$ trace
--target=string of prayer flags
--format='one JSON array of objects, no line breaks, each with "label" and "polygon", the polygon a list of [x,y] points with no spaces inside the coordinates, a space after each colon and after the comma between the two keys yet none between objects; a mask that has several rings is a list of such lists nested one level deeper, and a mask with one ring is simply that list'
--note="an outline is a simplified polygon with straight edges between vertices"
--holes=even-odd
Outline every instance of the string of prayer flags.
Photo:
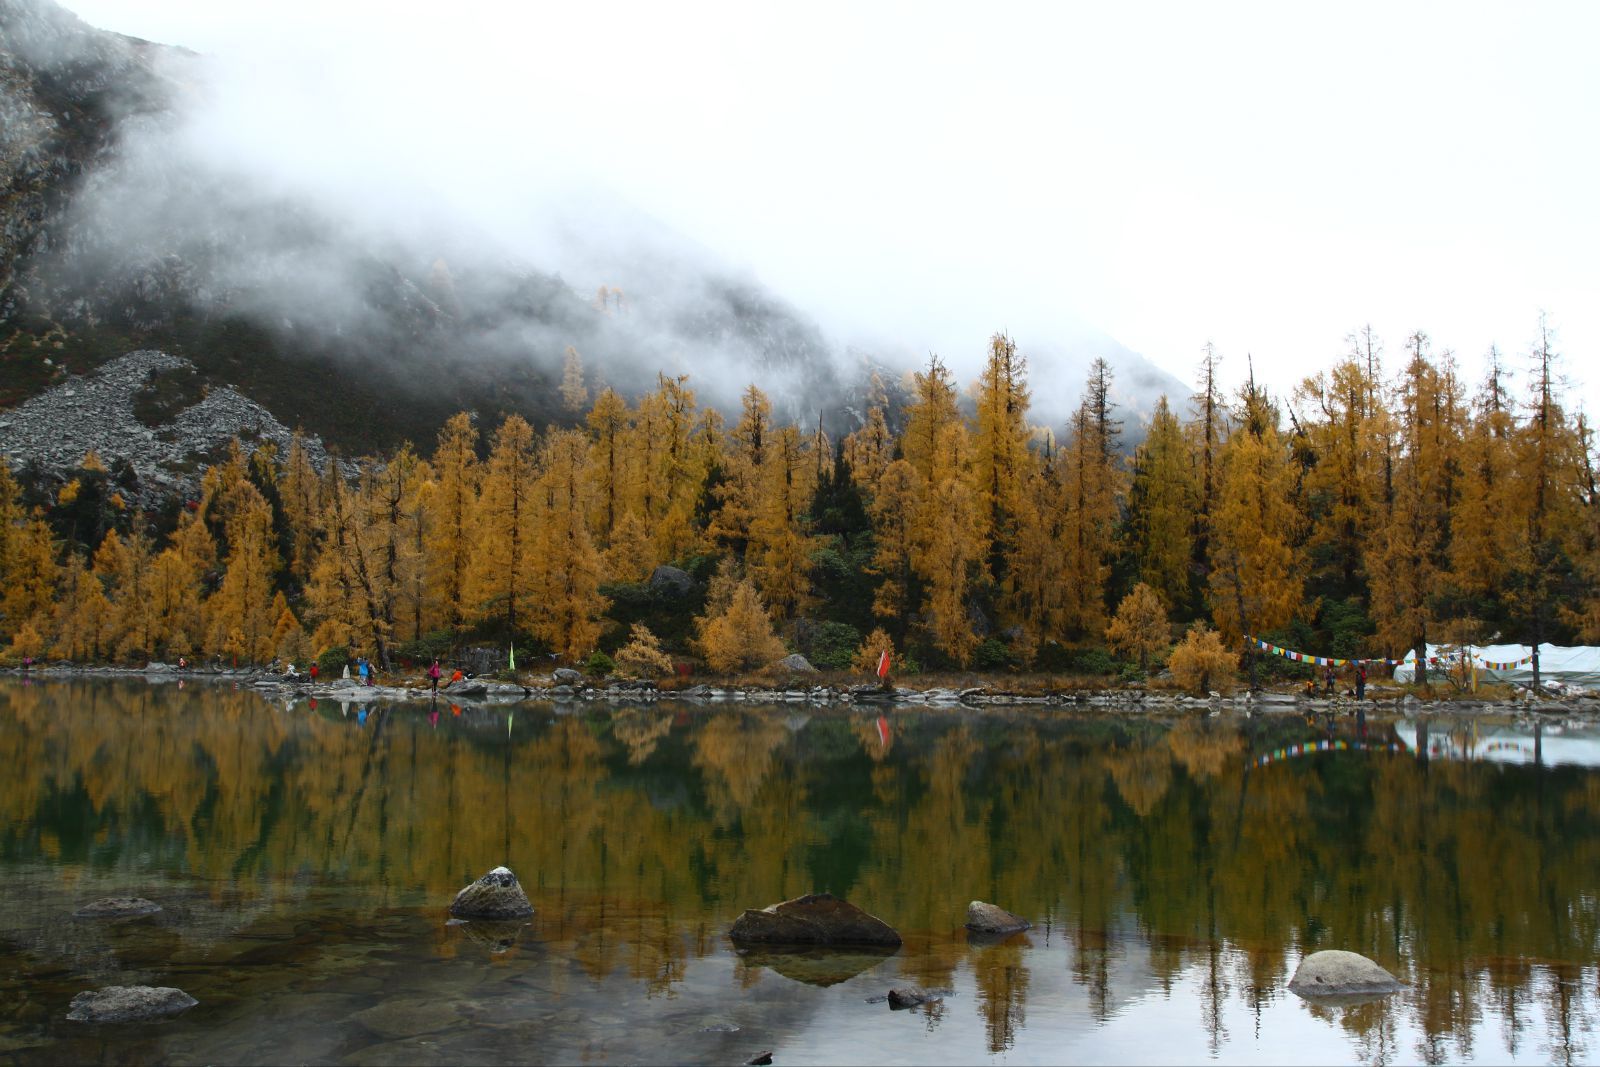
[{"label": "string of prayer flags", "polygon": [[1361,659],[1317,656],[1281,647],[1247,635],[1246,639],[1264,652],[1297,662],[1302,662],[1319,666],[1343,667],[1353,665],[1374,665],[1397,666],[1401,661],[1384,658],[1373,658]]}]

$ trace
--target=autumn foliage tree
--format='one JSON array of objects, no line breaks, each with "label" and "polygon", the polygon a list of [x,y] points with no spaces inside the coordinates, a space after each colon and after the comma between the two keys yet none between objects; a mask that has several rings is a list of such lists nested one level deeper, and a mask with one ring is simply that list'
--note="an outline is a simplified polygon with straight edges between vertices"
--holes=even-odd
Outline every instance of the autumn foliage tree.
[{"label": "autumn foliage tree", "polygon": [[1143,672],[1148,670],[1150,656],[1165,646],[1171,638],[1167,614],[1160,598],[1151,587],[1141,582],[1124,598],[1106,632],[1106,639],[1113,650],[1136,657]]},{"label": "autumn foliage tree", "polygon": [[1215,688],[1224,691],[1231,690],[1238,666],[1238,656],[1224,647],[1221,636],[1201,622],[1194,625],[1174,649],[1168,660],[1168,667],[1177,683],[1189,691],[1202,694]]}]

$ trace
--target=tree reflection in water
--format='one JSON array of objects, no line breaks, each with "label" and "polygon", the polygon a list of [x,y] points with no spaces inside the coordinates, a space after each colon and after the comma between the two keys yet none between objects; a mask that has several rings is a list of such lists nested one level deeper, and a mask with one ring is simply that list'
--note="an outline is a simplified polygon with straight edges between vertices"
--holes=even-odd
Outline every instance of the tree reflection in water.
[{"label": "tree reflection in water", "polygon": [[[1116,1014],[1120,974],[1138,967],[1163,990],[1198,982],[1197,1021],[1217,1053],[1230,1041],[1223,1005],[1235,997],[1258,1014],[1281,997],[1293,961],[1319,946],[1359,950],[1396,970],[1412,989],[1385,1002],[1314,1009],[1348,1031],[1362,1060],[1470,1058],[1486,1012],[1500,1020],[1504,1050],[1565,1061],[1589,1054],[1586,1014],[1596,1008],[1600,772],[1416,759],[1383,746],[1256,765],[1259,754],[1327,735],[1299,719],[1154,719],[1010,712],[712,710],[519,707],[509,738],[504,709],[374,709],[364,726],[329,707],[282,706],[227,687],[64,683],[0,686],[0,874],[26,865],[93,870],[134,883],[181,871],[215,893],[265,894],[310,880],[350,887],[371,908],[428,906],[502,860],[515,868],[540,911],[522,942],[571,956],[590,977],[625,973],[655,992],[671,992],[692,961],[728,951],[721,934],[739,911],[819,889],[848,896],[906,933],[899,971],[927,987],[952,987],[964,971],[976,985],[975,1006],[951,1002],[925,1014],[927,1026],[976,1010],[992,1052],[1010,1048],[1027,1025],[1041,946],[1067,944],[1068,969],[1097,1021]],[[988,899],[1037,921],[1030,939],[970,945],[959,930],[967,900]],[[1403,1016],[1424,1034],[1420,1047],[1396,1048]],[[745,984],[783,971],[753,963],[737,972]],[[1381,743],[1390,727],[1375,720],[1367,729]],[[439,952],[463,951],[440,934]]]}]

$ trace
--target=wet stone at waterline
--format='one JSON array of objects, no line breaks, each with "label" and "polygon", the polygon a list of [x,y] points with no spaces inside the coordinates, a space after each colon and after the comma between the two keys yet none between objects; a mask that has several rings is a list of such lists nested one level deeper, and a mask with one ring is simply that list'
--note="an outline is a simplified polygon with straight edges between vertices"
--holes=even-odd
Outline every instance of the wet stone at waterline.
[{"label": "wet stone at waterline", "polygon": [[1393,975],[1370,959],[1356,953],[1338,950],[1324,950],[1309,955],[1301,962],[1289,984],[1290,990],[1302,996],[1314,997],[1321,996],[1384,995],[1399,991],[1404,986]]},{"label": "wet stone at waterline", "polygon": [[98,1023],[115,1023],[135,1021],[180,1013],[196,1005],[198,1001],[181,990],[171,987],[129,986],[112,986],[97,991],[81,993],[74,997],[66,1017],[72,1021]]},{"label": "wet stone at waterline", "polygon": [[508,920],[531,916],[535,912],[514,873],[502,865],[492,870],[473,883],[460,890],[449,909],[451,916],[462,919]]},{"label": "wet stone at waterline", "polygon": [[1006,935],[1031,929],[1031,922],[995,905],[980,901],[973,901],[968,904],[965,926],[967,930],[975,934],[993,936]]},{"label": "wet stone at waterline", "polygon": [[818,893],[800,897],[761,909],[748,909],[733,923],[728,936],[735,942],[755,942],[779,944],[901,945],[901,936],[884,921],[829,893]]},{"label": "wet stone at waterline", "polygon": [[146,916],[161,912],[163,906],[142,897],[107,897],[96,900],[77,909],[73,914],[75,918],[87,919],[110,918],[124,918]]}]

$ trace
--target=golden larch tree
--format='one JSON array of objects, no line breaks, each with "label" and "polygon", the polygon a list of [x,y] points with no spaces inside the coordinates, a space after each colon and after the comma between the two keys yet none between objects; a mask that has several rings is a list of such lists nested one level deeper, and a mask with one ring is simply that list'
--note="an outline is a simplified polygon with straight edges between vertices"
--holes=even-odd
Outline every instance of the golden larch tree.
[{"label": "golden larch tree", "polygon": [[1295,474],[1276,424],[1276,416],[1257,393],[1251,400],[1263,414],[1249,420],[1228,438],[1219,455],[1217,494],[1210,530],[1210,601],[1213,617],[1226,642],[1237,643],[1245,635],[1267,631],[1287,623],[1302,605],[1303,567],[1296,545],[1299,515],[1292,502]]},{"label": "golden larch tree", "polygon": [[430,497],[431,513],[424,542],[425,547],[428,600],[446,626],[457,627],[478,613],[467,599],[466,590],[474,543],[473,521],[482,474],[477,453],[479,435],[470,415],[463,411],[449,418],[439,435],[431,464],[435,486]]},{"label": "golden larch tree", "polygon": [[543,496],[543,506],[537,510],[533,564],[537,596],[531,621],[534,633],[571,661],[592,650],[601,630],[600,618],[609,603],[600,593],[601,557],[589,534],[585,474],[590,449],[586,437],[578,430],[553,431],[543,443],[537,492]]},{"label": "golden larch tree", "polygon": [[543,519],[537,487],[537,466],[532,427],[518,415],[508,416],[496,431],[486,467],[476,517],[469,575],[469,598],[477,618],[497,619],[511,640],[531,625],[539,609],[539,532]]},{"label": "golden larch tree", "polygon": [[1161,598],[1150,586],[1140,581],[1122,601],[1105,634],[1108,643],[1114,651],[1137,658],[1141,671],[1148,671],[1150,656],[1167,645],[1170,640],[1170,629],[1167,614]]},{"label": "golden larch tree", "polygon": [[1193,458],[1179,423],[1162,396],[1159,400],[1144,441],[1135,452],[1133,475],[1129,492],[1128,525],[1129,544],[1141,582],[1155,592],[1169,609],[1184,610],[1190,602],[1192,586],[1193,533],[1197,517],[1200,493]]}]

